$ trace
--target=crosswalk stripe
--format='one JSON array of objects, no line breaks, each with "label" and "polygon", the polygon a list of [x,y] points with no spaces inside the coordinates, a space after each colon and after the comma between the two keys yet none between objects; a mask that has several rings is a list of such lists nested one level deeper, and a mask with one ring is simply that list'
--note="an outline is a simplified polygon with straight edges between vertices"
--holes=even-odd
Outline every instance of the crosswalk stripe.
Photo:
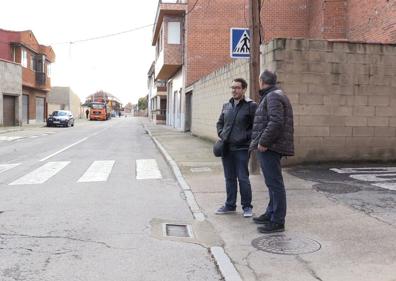
[{"label": "crosswalk stripe", "polygon": [[22,136],[0,136],[0,141],[10,141],[17,140],[23,138]]},{"label": "crosswalk stripe", "polygon": [[0,164],[0,173],[4,172],[17,166],[21,164],[19,163],[15,164]]},{"label": "crosswalk stripe", "polygon": [[95,182],[106,181],[108,178],[112,170],[115,161],[94,161],[90,166],[88,169],[78,181],[79,182]]},{"label": "crosswalk stripe", "polygon": [[136,160],[136,179],[158,179],[162,178],[162,176],[157,163],[155,159],[140,159]]},{"label": "crosswalk stripe", "polygon": [[37,184],[43,183],[45,182],[60,171],[70,163],[70,161],[59,161],[57,162],[49,162],[20,178],[9,184],[10,185]]}]

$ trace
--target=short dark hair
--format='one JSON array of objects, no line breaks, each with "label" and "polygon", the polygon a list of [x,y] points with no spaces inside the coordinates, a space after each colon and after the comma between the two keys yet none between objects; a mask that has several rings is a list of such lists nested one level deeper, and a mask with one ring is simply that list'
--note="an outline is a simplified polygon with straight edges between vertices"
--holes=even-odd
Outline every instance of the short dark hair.
[{"label": "short dark hair", "polygon": [[241,78],[236,78],[232,81],[234,82],[238,82],[241,83],[242,89],[246,89],[248,84],[247,83],[245,79]]},{"label": "short dark hair", "polygon": [[266,69],[266,70],[261,73],[260,78],[265,84],[271,85],[275,85],[277,81],[277,75],[273,72]]}]

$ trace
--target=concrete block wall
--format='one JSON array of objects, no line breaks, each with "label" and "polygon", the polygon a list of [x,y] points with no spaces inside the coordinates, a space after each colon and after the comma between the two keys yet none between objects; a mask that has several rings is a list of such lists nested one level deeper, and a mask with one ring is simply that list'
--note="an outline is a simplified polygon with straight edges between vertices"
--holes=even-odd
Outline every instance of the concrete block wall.
[{"label": "concrete block wall", "polygon": [[[222,108],[222,105],[231,98],[231,88],[232,80],[239,77],[243,78],[249,83],[249,67],[248,60],[238,60],[231,64],[223,67],[198,81],[193,85],[192,108],[192,125],[191,130],[192,134],[205,138],[213,140],[217,140],[216,124]],[[247,96],[249,96],[249,92],[247,91]]]},{"label": "concrete block wall", "polygon": [[[280,86],[288,96],[294,108],[295,146],[296,156],[287,159],[286,164],[322,161],[355,161],[364,160],[383,161],[396,159],[396,45],[338,42],[322,40],[292,39],[276,39],[261,47],[261,70],[268,68],[277,72]],[[231,97],[229,86],[233,78],[241,77],[249,79],[249,70],[248,61],[237,61],[204,77],[193,85],[192,134],[213,140],[217,138],[215,126],[223,103]]]},{"label": "concrete block wall", "polygon": [[277,39],[262,48],[263,57],[262,69],[269,67],[277,72],[280,85],[292,102],[295,116],[295,133],[296,157],[290,158],[289,163],[345,160],[349,161],[362,160],[376,160],[383,161],[396,159],[396,45],[338,42],[333,42],[324,40],[284,39]]}]

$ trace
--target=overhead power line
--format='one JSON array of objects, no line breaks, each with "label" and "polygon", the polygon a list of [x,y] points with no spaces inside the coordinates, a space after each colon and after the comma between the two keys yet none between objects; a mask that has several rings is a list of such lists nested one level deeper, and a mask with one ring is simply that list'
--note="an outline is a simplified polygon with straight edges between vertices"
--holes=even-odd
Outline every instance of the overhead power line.
[{"label": "overhead power line", "polygon": [[185,14],[187,15],[193,11],[195,9],[196,5],[199,1],[200,0],[196,0],[194,4],[193,3],[193,7]]},{"label": "overhead power line", "polygon": [[109,34],[93,37],[75,40],[71,41],[67,41],[53,44],[53,45],[66,44],[73,44],[90,41],[108,38],[110,37],[117,36],[123,34],[128,33],[139,30],[149,27],[153,26],[153,24],[148,24],[150,25],[146,25],[123,31]]}]

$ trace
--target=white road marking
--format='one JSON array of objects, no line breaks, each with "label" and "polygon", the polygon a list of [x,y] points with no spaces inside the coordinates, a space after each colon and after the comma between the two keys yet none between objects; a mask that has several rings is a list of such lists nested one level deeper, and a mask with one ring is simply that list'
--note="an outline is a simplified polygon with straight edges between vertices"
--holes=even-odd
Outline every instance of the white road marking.
[{"label": "white road marking", "polygon": [[82,142],[87,140],[89,138],[87,137],[86,137],[82,139],[62,149],[44,158],[38,161],[42,162],[45,161],[54,156],[74,146]]},{"label": "white road marking", "polygon": [[358,174],[350,175],[350,177],[358,180],[372,182],[377,182],[392,181],[396,181],[396,173],[387,174],[383,173],[385,174]]},{"label": "white road marking", "polygon": [[54,156],[82,142],[87,140],[87,139],[91,137],[99,134],[108,129],[110,128],[108,127],[105,128],[90,135],[68,146],[46,157],[38,161],[41,161],[39,162],[45,161]]},{"label": "white road marking", "polygon": [[136,179],[160,179],[163,177],[162,176],[157,163],[155,159],[140,159],[136,160]]},{"label": "white road marking", "polygon": [[381,172],[388,173],[395,173],[396,171],[396,167],[369,167],[365,168],[343,168],[337,169],[339,168],[333,168],[329,170],[342,174],[346,174],[365,173],[370,173],[368,174],[377,173],[383,173]]},{"label": "white road marking", "polygon": [[10,141],[17,140],[22,138],[24,137],[18,136],[0,136],[0,141]]},{"label": "white road marking", "polygon": [[390,182],[392,183],[384,182],[382,183],[376,183],[372,184],[372,185],[386,189],[396,191],[396,182]]},{"label": "white road marking", "polygon": [[58,162],[49,162],[22,177],[11,183],[8,185],[15,185],[36,184],[40,184],[45,182],[56,174],[60,171],[70,163],[70,161],[60,161]]},{"label": "white road marking", "polygon": [[108,178],[112,170],[115,161],[94,161],[90,166],[88,169],[78,181],[79,182],[95,182],[106,181]]},{"label": "white road marking", "polygon": [[17,166],[21,164],[19,163],[15,163],[17,164],[0,164],[0,173],[4,172]]}]

